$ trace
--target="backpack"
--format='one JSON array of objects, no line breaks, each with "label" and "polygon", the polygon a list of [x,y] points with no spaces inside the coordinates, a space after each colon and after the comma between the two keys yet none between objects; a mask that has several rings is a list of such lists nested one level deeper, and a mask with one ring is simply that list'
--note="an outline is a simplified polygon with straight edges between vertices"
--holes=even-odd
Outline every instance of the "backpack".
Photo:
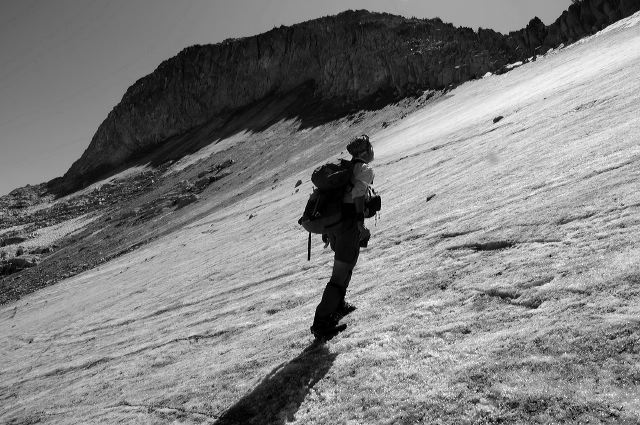
[{"label": "backpack", "polygon": [[311,180],[315,187],[307,202],[302,217],[297,221],[309,234],[309,252],[308,259],[310,259],[311,234],[325,234],[334,226],[340,223],[342,219],[342,200],[345,193],[351,186],[351,179],[356,161],[341,159],[321,165],[312,172]]}]

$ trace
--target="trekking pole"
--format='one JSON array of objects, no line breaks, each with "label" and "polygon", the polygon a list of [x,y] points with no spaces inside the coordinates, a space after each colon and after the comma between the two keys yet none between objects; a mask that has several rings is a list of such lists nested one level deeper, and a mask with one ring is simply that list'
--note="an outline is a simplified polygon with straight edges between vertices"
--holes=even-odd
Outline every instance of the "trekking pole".
[{"label": "trekking pole", "polygon": [[311,255],[311,232],[309,232],[308,241],[308,261],[310,261]]}]

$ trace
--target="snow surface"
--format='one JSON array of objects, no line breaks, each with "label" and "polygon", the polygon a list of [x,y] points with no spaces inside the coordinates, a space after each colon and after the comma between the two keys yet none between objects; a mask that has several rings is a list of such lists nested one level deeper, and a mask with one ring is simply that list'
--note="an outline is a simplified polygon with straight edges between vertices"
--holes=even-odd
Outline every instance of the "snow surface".
[{"label": "snow surface", "polygon": [[26,248],[45,247],[49,247],[61,239],[74,233],[84,228],[91,223],[102,216],[98,214],[87,214],[65,221],[61,223],[36,230],[31,237],[31,238],[19,244],[20,245]]},{"label": "snow surface", "polygon": [[[359,306],[346,331],[329,347],[337,356],[313,391],[298,401],[288,420],[295,423],[332,422],[332,415],[352,416],[354,423],[372,423],[349,400],[375,396],[367,388],[385,390],[378,403],[393,403],[398,413],[404,410],[399,400],[429,400],[449,393],[463,372],[510,346],[553,334],[560,326],[592,333],[614,326],[639,327],[640,313],[639,293],[615,286],[639,274],[640,196],[637,186],[640,175],[640,27],[638,14],[599,35],[501,75],[466,83],[442,99],[371,136],[376,152],[376,186],[383,196],[383,209],[369,246],[363,250],[348,295]],[[306,236],[296,223],[310,188],[307,182],[297,194],[292,191],[296,178],[224,208],[177,232],[122,257],[0,308],[0,422],[31,419],[54,423],[129,423],[210,422],[260,385],[310,342],[308,327],[331,267],[332,257],[315,237],[311,263],[306,261]],[[624,414],[640,419],[637,383],[627,389],[611,385],[600,391],[528,370],[495,385],[495,392],[524,393],[540,390],[559,397],[570,389],[575,397],[620,406]],[[489,243],[506,244],[503,250],[482,252],[473,248]],[[367,364],[367,376],[357,383],[348,378]],[[469,336],[453,341],[445,338],[457,332]],[[536,364],[554,359],[541,356]]]},{"label": "snow surface", "polygon": [[245,130],[227,138],[222,140],[215,140],[209,145],[199,150],[195,153],[186,156],[177,161],[169,167],[165,174],[166,175],[178,172],[199,161],[207,158],[214,154],[231,148],[238,144],[248,140],[251,136],[251,134]]}]

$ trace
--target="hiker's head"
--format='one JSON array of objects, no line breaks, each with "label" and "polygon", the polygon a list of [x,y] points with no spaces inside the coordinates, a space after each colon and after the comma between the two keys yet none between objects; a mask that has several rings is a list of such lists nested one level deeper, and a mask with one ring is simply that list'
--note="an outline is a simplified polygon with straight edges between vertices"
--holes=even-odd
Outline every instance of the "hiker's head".
[{"label": "hiker's head", "polygon": [[354,158],[358,158],[368,163],[374,160],[374,153],[372,145],[369,140],[369,137],[366,135],[362,135],[357,137],[347,145],[347,150]]}]

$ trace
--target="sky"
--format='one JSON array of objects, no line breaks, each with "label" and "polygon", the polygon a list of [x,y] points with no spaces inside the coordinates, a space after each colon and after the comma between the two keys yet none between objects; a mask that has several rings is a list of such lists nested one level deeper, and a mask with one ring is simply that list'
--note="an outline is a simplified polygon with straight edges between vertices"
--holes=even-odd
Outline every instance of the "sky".
[{"label": "sky", "polygon": [[536,15],[548,26],[570,5],[570,0],[325,0],[137,0],[0,0],[0,195],[27,184],[37,184],[62,175],[87,147],[98,126],[136,80],[152,72],[162,62],[189,45],[216,43],[228,38],[255,35],[281,25],[289,25],[351,9],[364,9],[420,18],[438,17],[457,26],[491,28],[504,33],[524,27]]}]

